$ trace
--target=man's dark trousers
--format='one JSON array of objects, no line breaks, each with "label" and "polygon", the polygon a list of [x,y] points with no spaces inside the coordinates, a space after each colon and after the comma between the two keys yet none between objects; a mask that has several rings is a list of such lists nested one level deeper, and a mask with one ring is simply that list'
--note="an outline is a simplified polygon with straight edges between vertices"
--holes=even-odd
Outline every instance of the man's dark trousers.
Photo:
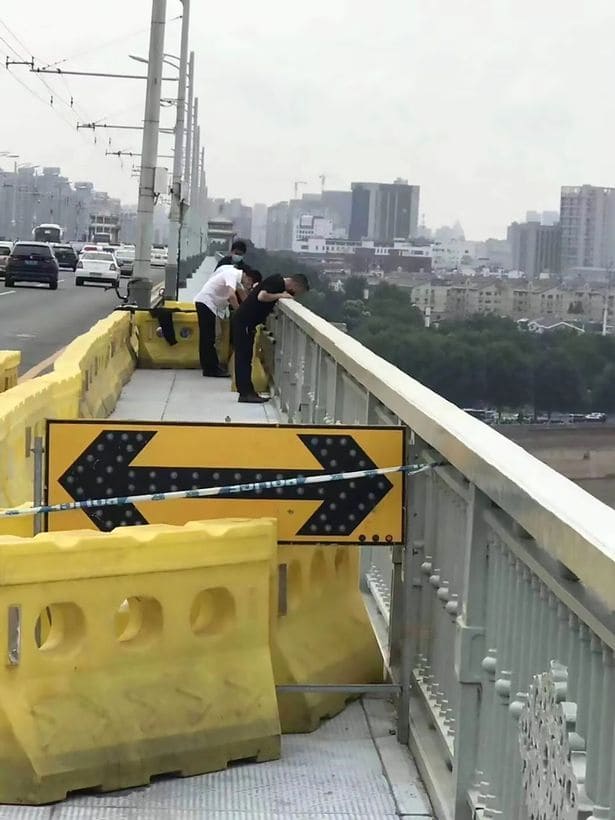
[{"label": "man's dark trousers", "polygon": [[216,315],[204,303],[196,302],[196,307],[199,326],[199,352],[201,368],[204,375],[215,375],[219,370],[219,362],[215,346],[216,334]]},{"label": "man's dark trousers", "polygon": [[247,325],[238,320],[233,315],[232,324],[232,333],[235,361],[235,381],[237,390],[240,396],[252,395],[256,393],[252,380],[252,363],[255,332],[255,327]]}]

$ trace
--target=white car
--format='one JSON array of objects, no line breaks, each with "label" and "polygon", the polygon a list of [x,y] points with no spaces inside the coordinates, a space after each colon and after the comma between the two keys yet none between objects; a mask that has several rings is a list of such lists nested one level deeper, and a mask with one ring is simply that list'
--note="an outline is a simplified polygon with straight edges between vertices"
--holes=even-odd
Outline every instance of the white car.
[{"label": "white car", "polygon": [[13,248],[13,242],[3,241],[0,244],[0,278],[3,277],[7,262]]},{"label": "white car", "polygon": [[168,248],[152,248],[150,262],[152,267],[165,267],[167,263],[168,259]]},{"label": "white car", "polygon": [[84,251],[81,256],[77,266],[75,282],[76,286],[80,286],[87,282],[98,282],[117,286],[119,284],[120,274],[119,266],[115,257],[113,254],[101,251]]}]

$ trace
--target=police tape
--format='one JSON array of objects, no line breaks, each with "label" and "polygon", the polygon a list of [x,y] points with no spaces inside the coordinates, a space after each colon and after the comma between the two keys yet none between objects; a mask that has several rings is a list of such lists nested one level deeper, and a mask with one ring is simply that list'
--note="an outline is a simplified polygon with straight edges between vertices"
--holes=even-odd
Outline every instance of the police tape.
[{"label": "police tape", "polygon": [[403,473],[415,475],[442,464],[418,464],[347,472],[323,475],[299,476],[293,478],[276,480],[170,492],[116,497],[100,499],[93,499],[49,505],[0,510],[0,518],[32,516],[36,515],[83,509],[99,508],[148,502],[215,497],[240,494],[244,492],[256,492],[270,489],[369,478],[395,473]]}]

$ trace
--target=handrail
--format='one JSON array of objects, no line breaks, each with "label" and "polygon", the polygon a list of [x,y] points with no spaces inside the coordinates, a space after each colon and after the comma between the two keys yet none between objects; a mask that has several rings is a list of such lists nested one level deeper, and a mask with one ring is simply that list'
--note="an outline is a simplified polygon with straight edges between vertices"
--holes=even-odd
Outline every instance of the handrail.
[{"label": "handrail", "polygon": [[360,343],[296,302],[280,302],[280,309],[307,334],[346,371],[428,444],[433,447],[498,506],[511,516],[554,558],[559,561],[614,611],[615,607],[615,511],[496,431],[465,413],[454,405],[369,350]]}]

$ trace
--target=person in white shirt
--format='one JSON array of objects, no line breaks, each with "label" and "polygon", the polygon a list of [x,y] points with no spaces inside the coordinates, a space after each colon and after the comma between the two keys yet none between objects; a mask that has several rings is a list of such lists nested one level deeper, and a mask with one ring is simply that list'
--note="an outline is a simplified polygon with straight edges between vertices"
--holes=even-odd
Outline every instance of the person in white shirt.
[{"label": "person in white shirt", "polygon": [[216,330],[216,318],[224,318],[228,315],[229,305],[235,309],[239,306],[240,298],[245,294],[242,284],[244,272],[232,265],[223,265],[215,271],[195,297],[195,303],[199,326],[199,350],[200,362],[203,376],[212,377],[224,377],[229,374],[220,367],[215,346]]}]

